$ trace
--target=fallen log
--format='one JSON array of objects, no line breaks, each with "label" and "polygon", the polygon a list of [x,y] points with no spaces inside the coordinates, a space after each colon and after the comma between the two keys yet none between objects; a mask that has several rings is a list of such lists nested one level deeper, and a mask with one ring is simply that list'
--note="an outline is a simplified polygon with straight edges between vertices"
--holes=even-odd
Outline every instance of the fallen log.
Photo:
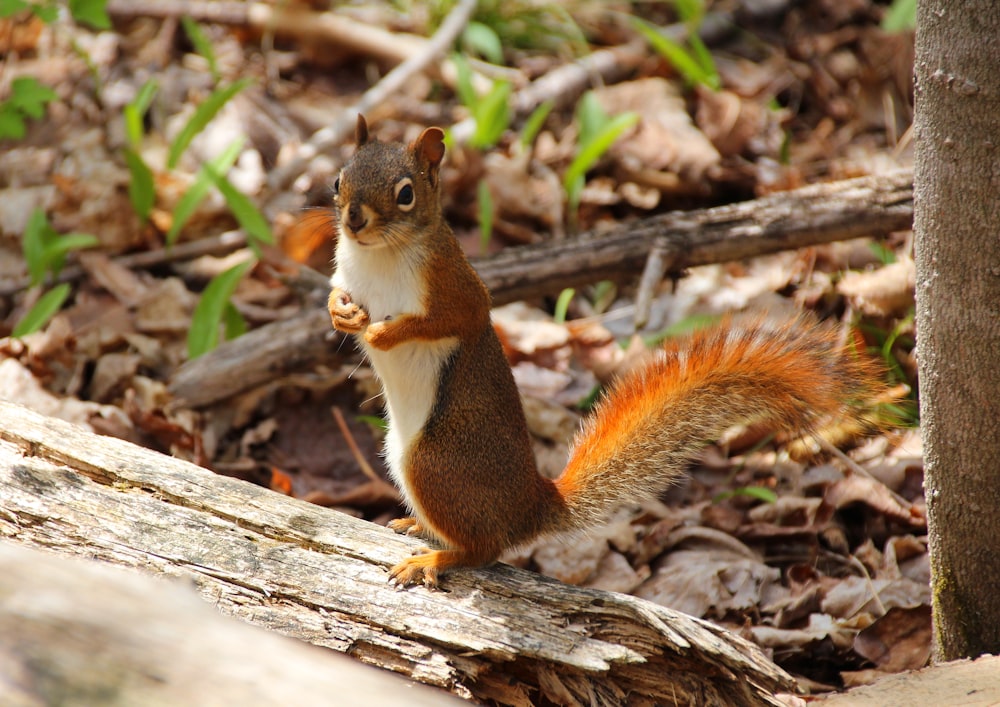
[{"label": "fallen log", "polygon": [[341,655],[274,634],[217,613],[186,586],[100,563],[0,543],[0,703],[9,707],[23,705],[130,705],[157,706],[222,704],[255,707],[337,704],[428,707],[462,703],[430,688],[416,687],[401,677],[355,662]]},{"label": "fallen log", "polygon": [[[912,171],[814,185],[754,200],[708,209],[663,214],[602,232],[589,232],[576,238],[506,249],[488,258],[473,261],[497,304],[536,297],[604,280],[626,281],[635,279],[642,270],[650,253],[655,251],[665,272],[679,274],[689,267],[731,261],[863,236],[880,237],[912,227]],[[309,310],[289,319],[268,324],[179,367],[169,388],[181,406],[202,407],[267,383],[288,372],[290,361],[307,368],[332,360],[336,346],[330,344],[331,328],[326,313]]]},{"label": "fallen log", "polygon": [[200,467],[0,401],[0,536],[26,546],[95,559],[156,574],[185,578],[222,613],[350,656],[466,698],[523,706],[542,699],[561,704],[619,705],[632,702],[713,705],[780,705],[773,694],[795,690],[795,681],[769,661],[756,646],[716,626],[630,596],[575,587],[504,565],[445,576],[440,592],[417,587],[402,592],[387,584],[387,568],[415,549],[417,542],[375,525],[213,473]]}]

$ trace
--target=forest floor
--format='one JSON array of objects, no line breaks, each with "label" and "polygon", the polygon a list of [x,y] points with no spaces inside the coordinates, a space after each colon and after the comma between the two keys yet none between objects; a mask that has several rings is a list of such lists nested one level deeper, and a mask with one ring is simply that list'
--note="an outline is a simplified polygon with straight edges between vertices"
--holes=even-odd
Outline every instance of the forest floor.
[{"label": "forest floor", "polygon": [[[888,6],[871,0],[792,2],[707,2],[704,15],[680,23],[671,3],[483,2],[461,38],[462,61],[435,59],[385,96],[369,92],[400,62],[422,56],[451,3],[357,3],[326,10],[323,3],[186,3],[184,20],[171,0],[109,1],[107,28],[101,19],[18,11],[0,22],[0,396],[285,493],[383,523],[403,512],[380,463],[381,408],[374,379],[350,342],[333,336],[324,359],[197,408],[176,399],[170,385],[181,367],[221,338],[289,319],[323,304],[307,268],[329,275],[333,243],[328,223],[333,179],[353,148],[353,125],[360,104],[380,140],[411,140],[430,124],[451,131],[443,180],[447,215],[470,257],[624,224],[658,213],[726,205],[815,183],[895,171],[911,165],[913,32],[882,29]],[[572,583],[630,593],[715,622],[759,644],[812,694],[834,691],[928,664],[931,644],[930,593],[914,356],[912,233],[905,231],[877,240],[865,238],[686,270],[657,289],[643,328],[636,330],[635,284],[598,283],[497,308],[494,321],[508,347],[544,473],[558,474],[587,400],[655,342],[732,311],[765,309],[778,318],[804,308],[859,338],[882,361],[893,396],[893,421],[872,430],[838,429],[837,449],[808,440],[774,439],[763,430],[734,430],[699,458],[688,480],[657,501],[627,508],[585,538],[542,541],[507,560]],[[674,36],[686,59],[667,60],[648,44],[636,16]],[[584,182],[565,178],[588,148],[595,151]],[[587,65],[582,84],[560,78],[560,69]],[[597,149],[618,128],[610,148]]]}]

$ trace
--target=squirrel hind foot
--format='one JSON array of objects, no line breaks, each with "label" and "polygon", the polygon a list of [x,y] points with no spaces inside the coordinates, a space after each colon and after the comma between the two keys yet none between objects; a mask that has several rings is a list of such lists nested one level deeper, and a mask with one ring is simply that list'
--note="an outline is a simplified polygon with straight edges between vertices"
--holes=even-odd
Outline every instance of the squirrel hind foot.
[{"label": "squirrel hind foot", "polygon": [[428,588],[435,589],[439,587],[439,577],[442,572],[458,567],[472,567],[481,566],[483,562],[478,562],[466,552],[461,550],[432,550],[428,548],[422,548],[414,555],[403,560],[391,568],[389,572],[389,582],[401,588],[421,583]]}]

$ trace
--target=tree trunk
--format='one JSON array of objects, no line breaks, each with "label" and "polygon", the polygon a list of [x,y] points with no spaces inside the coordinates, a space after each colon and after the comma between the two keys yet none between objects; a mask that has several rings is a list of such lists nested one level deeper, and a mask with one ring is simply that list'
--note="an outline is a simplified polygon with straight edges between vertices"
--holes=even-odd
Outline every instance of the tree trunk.
[{"label": "tree trunk", "polygon": [[1000,6],[992,0],[957,3],[947,0],[919,0],[916,51],[916,99],[915,230],[917,277],[917,312],[921,414],[924,433],[925,482],[928,505],[936,659],[947,660],[1000,651],[1000,603],[996,593],[1000,562],[995,540],[1000,537],[1000,380],[996,370],[1000,337],[1000,128]]}]

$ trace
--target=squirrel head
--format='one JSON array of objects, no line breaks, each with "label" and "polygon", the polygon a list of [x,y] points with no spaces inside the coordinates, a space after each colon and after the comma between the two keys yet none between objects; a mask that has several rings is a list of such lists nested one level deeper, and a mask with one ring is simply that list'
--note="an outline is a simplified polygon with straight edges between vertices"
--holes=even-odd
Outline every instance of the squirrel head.
[{"label": "squirrel head", "polygon": [[385,143],[369,137],[367,122],[359,113],[356,131],[357,152],[342,169],[334,184],[335,203],[340,234],[368,247],[405,246],[437,231],[443,219],[440,200],[439,168],[444,155],[443,131],[436,127],[427,128],[408,146],[397,143]]}]

